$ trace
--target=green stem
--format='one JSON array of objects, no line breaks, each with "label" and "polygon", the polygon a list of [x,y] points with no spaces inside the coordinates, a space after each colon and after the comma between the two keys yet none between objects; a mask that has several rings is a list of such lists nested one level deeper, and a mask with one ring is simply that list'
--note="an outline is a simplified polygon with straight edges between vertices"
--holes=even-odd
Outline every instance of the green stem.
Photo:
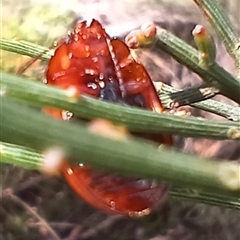
[{"label": "green stem", "polygon": [[156,47],[156,49],[160,49],[166,52],[176,59],[180,63],[186,66],[190,69],[196,73],[201,76],[206,83],[215,87],[220,90],[220,93],[237,102],[240,103],[239,90],[240,92],[240,82],[235,78],[228,72],[221,67],[216,63],[211,65],[207,70],[200,66],[199,61],[199,54],[197,50],[186,43],[182,40],[167,31],[163,29],[158,28],[156,39],[153,43]]},{"label": "green stem", "polygon": [[[50,51],[48,48],[42,47],[39,45],[33,44],[29,42],[25,41],[18,41],[14,40],[0,39],[0,48],[4,50],[15,52],[16,52],[23,55],[27,55],[31,57],[40,57],[38,58],[44,61],[45,61],[49,60],[51,56]],[[221,116],[223,116],[229,119],[238,119],[239,121],[240,116],[238,108],[232,107],[223,103],[212,100],[208,100],[198,103],[194,103],[193,106],[197,107],[204,110],[212,112]],[[168,108],[169,107],[169,103],[166,103]],[[165,92],[164,91],[165,87],[163,90],[163,94]],[[171,88],[170,85],[168,89]]]},{"label": "green stem", "polygon": [[172,99],[172,106],[174,107],[180,106],[193,104],[193,103],[202,101],[211,97],[215,96],[218,91],[218,90],[213,87],[206,86],[206,84],[202,84],[201,86],[188,88],[181,91],[176,91],[171,92],[168,97]]},{"label": "green stem", "polygon": [[[198,51],[183,41],[167,31],[162,29],[158,29],[157,41],[154,41],[157,47],[168,53],[173,56],[176,60],[185,65],[198,74],[208,83],[220,89],[221,93],[225,95],[236,102],[240,103],[240,99],[239,95],[240,83],[232,75],[216,64],[214,64],[207,70],[199,66]],[[0,49],[8,51],[15,52],[20,54],[38,58],[44,60],[49,60],[51,56],[50,51],[51,50],[47,51],[47,48],[34,44],[24,41],[9,40],[5,39],[0,39]]]},{"label": "green stem", "polygon": [[104,118],[111,120],[116,123],[125,125],[130,130],[135,132],[170,133],[186,136],[211,138],[222,139],[239,139],[240,125],[237,123],[226,121],[207,120],[207,119],[188,116],[184,117],[175,116],[168,114],[160,114],[138,108],[128,107],[103,101],[85,96],[81,96],[77,99],[73,99],[67,95],[66,91],[36,82],[27,80],[13,75],[2,73],[2,77],[0,85],[0,90],[4,96],[26,101],[28,104],[37,106],[46,107],[50,106],[71,111],[77,116],[82,117],[85,119]]},{"label": "green stem", "polygon": [[44,61],[48,61],[51,57],[52,56],[51,52],[53,52],[48,48],[44,47],[37,44],[34,44],[27,41],[21,40],[11,40],[0,38],[0,49],[12,52],[17,53],[21,55],[25,55],[34,58],[38,58]]},{"label": "green stem", "polygon": [[[5,163],[27,168],[34,170],[38,170],[42,167],[41,163],[43,156],[41,153],[35,151],[35,150],[24,147],[18,145],[0,142],[1,150],[1,160]],[[222,195],[213,194],[208,192],[200,192],[195,190],[183,188],[181,187],[173,186],[170,191],[169,195],[170,199],[172,198],[183,199],[189,201],[194,201],[200,203],[211,204],[211,205],[228,207],[229,208],[240,209],[240,199],[233,196],[233,197]]]},{"label": "green stem", "polygon": [[213,39],[206,29],[201,25],[196,25],[192,33],[195,42],[199,53],[199,63],[202,68],[207,69],[210,68],[208,67],[215,63],[216,59],[216,47],[215,43]]},{"label": "green stem", "polygon": [[240,210],[240,198],[238,197],[231,197],[223,195],[210,193],[211,192],[202,192],[187,188],[184,188],[173,186],[170,191],[169,194],[170,197],[173,198],[181,199],[187,201],[193,201],[198,203],[202,203],[217,206],[224,206],[222,207],[232,208]]},{"label": "green stem", "polygon": [[[239,107],[230,105],[225,103],[210,99],[209,99],[199,102],[191,103],[190,105],[209,112],[222,116],[230,120],[235,121],[240,121],[240,109]],[[160,90],[158,92],[161,100],[163,104],[166,108],[169,108],[176,99],[183,99],[188,102],[193,102],[197,95],[196,93],[191,94],[191,96],[187,95],[186,97],[186,93],[185,90],[183,90],[177,89],[165,84],[161,84]],[[193,89],[193,93],[194,91],[196,89]]]},{"label": "green stem", "polygon": [[[13,52],[32,57],[36,57],[44,61],[46,61],[50,59],[52,54],[50,49],[43,47],[42,46],[25,41],[18,41],[14,40],[0,39],[0,49]],[[185,48],[189,47],[184,51],[182,56],[186,56],[187,53],[191,53],[193,50],[193,53],[190,59],[182,59],[185,64],[188,60],[190,64],[189,68],[190,67],[192,69],[196,69],[196,71],[199,75],[203,75],[206,71],[198,66],[198,52],[193,48],[187,45],[183,42],[179,39],[177,37],[178,43],[177,41],[176,47],[178,47],[182,45],[182,44],[183,43]],[[175,58],[177,59],[181,58],[179,54],[179,53],[176,52]],[[238,87],[240,86],[236,85],[236,82],[231,75],[230,78],[235,84],[237,88]],[[170,34],[170,36],[174,38],[172,41],[174,42],[174,40],[176,37],[167,32],[165,32],[166,35]],[[168,47],[170,47],[168,51],[171,53],[173,51],[170,46]],[[220,68],[216,67],[215,67],[217,72]],[[208,76],[207,79],[211,79],[211,76]],[[224,71],[223,69],[224,74],[226,73],[225,69]],[[227,74],[227,77],[229,77],[229,74]],[[236,99],[239,99],[238,95]],[[165,45],[168,46],[169,44]]]},{"label": "green stem", "polygon": [[238,68],[240,67],[240,47],[239,49],[240,40],[237,34],[237,32],[234,28],[229,19],[224,13],[225,12],[222,8],[219,2],[215,0],[194,0],[194,1],[199,7],[203,12],[208,21],[210,22],[216,31],[226,47],[229,53],[234,59]]},{"label": "green stem", "polygon": [[1,162],[4,163],[15,165],[21,167],[27,168],[33,170],[37,170],[41,169],[42,165],[42,154],[32,150],[32,149],[17,145],[8,143],[0,142],[0,152]]},{"label": "green stem", "polygon": [[220,192],[230,196],[235,196],[239,197],[240,190],[239,181],[239,170],[240,165],[237,163],[213,161],[163,148],[157,148],[157,145],[151,142],[138,139],[133,137],[129,137],[121,140],[115,140],[90,133],[85,124],[66,122],[53,119],[25,106],[10,101],[3,98],[1,102],[1,119],[0,124],[1,130],[0,141],[23,145],[37,150],[42,151],[47,148],[56,147],[61,148],[65,153],[67,158],[72,164],[76,164],[80,161],[101,170],[109,171],[134,177],[153,178],[170,182],[182,186],[198,188],[215,193]]}]

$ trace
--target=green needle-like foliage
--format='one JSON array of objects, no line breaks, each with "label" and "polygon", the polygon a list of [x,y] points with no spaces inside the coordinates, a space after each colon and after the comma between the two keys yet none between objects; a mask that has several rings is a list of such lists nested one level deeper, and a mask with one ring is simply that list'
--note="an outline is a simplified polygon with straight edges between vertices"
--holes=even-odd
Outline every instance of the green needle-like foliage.
[{"label": "green needle-like foliage", "polygon": [[225,45],[228,51],[233,57],[235,61],[238,68],[240,68],[240,47],[239,49],[240,39],[238,35],[237,36],[237,31],[235,30],[227,16],[225,14],[223,9],[222,9],[220,4],[215,0],[194,0],[194,1],[199,7],[203,12],[208,21],[211,23],[214,28]]},{"label": "green needle-like foliage", "polygon": [[[70,98],[66,91],[2,72],[0,86],[1,101],[0,122],[1,131],[0,136],[1,143],[0,154],[1,160],[5,163],[16,165],[31,169],[42,170],[44,166],[42,153],[46,148],[59,147],[72,164],[79,164],[79,155],[84,163],[101,170],[113,172],[117,174],[156,179],[160,181],[164,180],[174,184],[169,196],[191,200],[199,202],[238,209],[240,204],[239,193],[240,176],[238,163],[218,162],[211,159],[204,159],[162,147],[158,149],[156,144],[129,136],[121,140],[112,139],[90,133],[87,124],[82,122],[64,122],[60,120],[55,120],[29,107],[52,107],[67,110],[84,119],[107,118],[115,123],[125,125],[131,132],[166,133],[198,138],[228,139],[239,140],[240,136],[239,118],[240,114],[239,107],[228,105],[209,98],[219,93],[240,104],[240,84],[238,79],[215,62],[215,45],[207,34],[202,36],[198,30],[194,34],[198,49],[192,47],[166,30],[158,28],[156,36],[151,40],[156,50],[161,49],[202,77],[204,85],[191,90],[178,90],[164,84],[159,94],[165,106],[170,107],[175,100],[183,104],[188,104],[222,116],[229,120],[218,121],[188,116],[182,117],[164,113],[160,114],[141,109],[105,102],[85,96]],[[194,0],[208,19],[216,31],[234,60],[239,71],[240,68],[239,38],[229,20],[223,13],[216,0]],[[0,49],[48,61],[55,51],[26,41],[0,39]],[[202,91],[206,91],[202,95],[194,94]],[[205,30],[202,26],[200,30]],[[197,194],[192,193],[196,190]]]},{"label": "green needle-like foliage", "polygon": [[119,124],[123,124],[130,130],[137,132],[146,132],[159,133],[163,132],[179,134],[184,136],[201,137],[223,139],[239,139],[240,127],[238,123],[225,121],[208,120],[203,118],[191,117],[181,117],[168,114],[159,114],[149,111],[131,107],[127,107],[116,104],[105,102],[86,96],[81,96],[78,98],[72,99],[65,90],[56,88],[33,81],[28,81],[22,78],[7,74],[2,73],[2,79],[0,85],[2,93],[3,91],[5,97],[9,97],[25,101],[28,105],[35,105],[43,107],[54,107],[72,112],[76,115],[85,119],[102,118],[106,118]]},{"label": "green needle-like foliage", "polygon": [[[43,154],[35,150],[21,146],[2,142],[0,143],[1,149],[1,154],[2,162],[6,163],[13,164],[27,168],[34,169],[38,170],[43,168],[43,162],[42,164]],[[223,194],[217,194],[199,191],[181,187],[177,186],[171,187],[170,196],[172,198],[178,198],[195,201],[197,202],[210,204],[214,205],[223,206],[231,208],[240,209],[240,202],[238,196],[230,196]]]},{"label": "green needle-like foliage", "polygon": [[[53,119],[19,104],[15,103],[4,98],[1,106],[4,113],[1,117],[1,126],[2,130],[0,140],[6,142],[11,142],[33,148],[41,151],[51,148],[61,148],[71,163],[79,164],[79,156],[81,156],[83,162],[91,165],[103,170],[113,170],[118,173],[139,177],[154,178],[169,181],[176,184],[200,188],[217,192],[226,192],[226,194],[239,196],[240,191],[240,187],[238,183],[239,178],[238,173],[239,164],[234,163],[211,161],[204,161],[199,157],[161,148],[160,150],[156,144],[130,137],[124,139],[118,140],[111,139],[97,135],[91,133],[85,125],[61,121]],[[18,121],[14,121],[17,117]],[[203,180],[199,181],[200,177]]]}]

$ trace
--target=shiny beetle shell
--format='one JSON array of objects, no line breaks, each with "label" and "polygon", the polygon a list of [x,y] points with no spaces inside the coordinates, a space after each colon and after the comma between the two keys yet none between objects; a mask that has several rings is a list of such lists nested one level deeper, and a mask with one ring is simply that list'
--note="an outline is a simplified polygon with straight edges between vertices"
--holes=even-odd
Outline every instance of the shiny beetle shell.
[{"label": "shiny beetle shell", "polygon": [[[65,89],[73,86],[79,94],[86,94],[103,100],[148,109],[160,113],[164,110],[151,80],[143,65],[135,61],[131,55],[128,47],[121,40],[109,37],[98,21],[93,20],[89,25],[86,21],[77,23],[65,42],[61,43],[57,48],[54,55],[49,62],[46,74],[47,84],[54,85]],[[109,212],[113,212],[133,216],[139,216],[147,214],[156,206],[162,203],[168,191],[168,185],[165,183],[157,183],[152,180],[119,177],[112,174],[105,174],[90,168],[80,163],[79,166],[74,166],[66,165],[63,170],[63,174],[68,183],[75,191],[79,195],[89,203],[99,209]],[[168,145],[172,144],[171,136],[158,134],[143,134],[136,135],[143,137]],[[53,109],[49,114],[61,116],[61,110]]]}]

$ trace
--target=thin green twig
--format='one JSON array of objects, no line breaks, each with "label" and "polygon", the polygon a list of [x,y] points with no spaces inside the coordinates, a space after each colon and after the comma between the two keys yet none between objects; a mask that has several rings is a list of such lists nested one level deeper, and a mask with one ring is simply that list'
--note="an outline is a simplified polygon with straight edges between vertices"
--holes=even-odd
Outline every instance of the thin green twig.
[{"label": "thin green twig", "polygon": [[38,170],[42,168],[42,154],[29,148],[17,145],[4,142],[0,142],[0,155],[1,161],[2,163],[6,163],[26,168],[33,170]]},{"label": "thin green twig", "polygon": [[[231,105],[211,99],[208,99],[203,101],[192,103],[190,105],[209,112],[222,116],[228,119],[229,120],[236,121],[240,121],[240,107],[235,106]],[[170,86],[166,84],[161,84],[161,86],[159,90],[158,89],[158,93],[163,104],[166,108],[169,108],[176,99],[184,99],[185,102],[193,101],[193,100],[197,95],[195,91],[194,93],[194,89],[188,89],[192,92],[190,97],[188,94],[186,97],[186,92],[183,90],[177,89]],[[188,104],[190,103],[185,103]]]},{"label": "thin green twig", "polygon": [[231,22],[225,13],[219,2],[220,1],[212,0],[194,0],[194,1],[204,13],[204,15],[207,19],[212,25],[218,34],[225,46],[229,53],[233,58],[235,61],[237,67],[240,68],[240,40],[236,30],[234,28]]},{"label": "thin green twig", "polygon": [[[200,189],[214,193],[222,193],[231,196],[239,197],[240,190],[239,181],[239,163],[213,161],[175,151],[162,147],[159,149],[157,145],[149,141],[144,141],[134,137],[128,137],[121,140],[116,140],[90,133],[85,124],[66,122],[53,119],[23,105],[12,102],[3,98],[1,102],[1,119],[0,126],[2,130],[0,137],[0,141],[23,145],[41,151],[47,148],[56,147],[61,148],[67,158],[73,164],[79,164],[79,161],[95,167],[99,170],[103,170],[135,177],[152,178],[167,181],[180,186],[191,187]],[[2,159],[4,159],[4,150],[2,153]]]},{"label": "thin green twig", "polygon": [[193,189],[185,188],[184,188],[173,186],[171,189],[169,194],[171,198],[184,199],[182,200],[189,201],[193,201],[199,203],[203,203],[216,206],[221,206],[229,208],[232,208],[240,210],[240,198],[238,197],[231,197],[224,195],[216,194],[208,192],[197,191]]},{"label": "thin green twig", "polygon": [[0,38],[0,49],[15,53],[17,53],[21,55],[25,55],[34,58],[38,58],[44,61],[48,61],[51,57],[53,53],[53,51],[46,47],[26,41],[22,40],[17,40],[11,39],[11,40]]},{"label": "thin green twig", "polygon": [[[42,164],[41,163],[43,158],[43,154],[32,149],[17,145],[8,143],[0,142],[1,149],[2,161],[3,162],[27,168],[32,169],[38,170],[42,168]],[[188,189],[181,187],[173,186],[170,191],[169,195],[170,199],[172,198],[183,199],[189,201],[195,201],[195,202],[208,204],[227,207],[229,208],[240,209],[240,199],[236,197],[232,197],[223,195],[219,195],[206,192],[202,192],[195,190],[187,188]]]},{"label": "thin green twig", "polygon": [[[7,50],[5,51],[10,51],[24,55],[26,55],[32,57],[37,57],[42,60],[45,61],[49,60],[51,57],[51,50],[45,47],[25,41],[18,41],[14,40],[0,39],[0,49]],[[230,119],[238,119],[239,114],[237,109],[233,107],[233,110],[231,110],[229,105],[225,105],[224,103],[216,102],[218,101],[211,102],[211,100],[208,100],[203,102],[194,104],[195,107],[199,107],[201,109],[208,110],[222,116],[226,117]],[[194,56],[194,61],[197,61],[197,52],[195,58]],[[197,66],[193,65],[193,68],[198,68]],[[213,103],[213,107],[211,107],[212,102]],[[223,106],[223,111],[221,111],[221,110]],[[219,110],[219,114],[218,113]]]},{"label": "thin green twig", "polygon": [[221,67],[216,63],[212,64],[207,70],[200,66],[199,59],[198,51],[180,39],[164,29],[158,28],[156,38],[152,46],[155,45],[155,50],[160,49],[166,52],[176,59],[177,61],[186,66],[193,71],[203,78],[204,81],[220,90],[220,93],[237,102],[240,103],[240,98],[239,94],[240,88],[240,82],[235,78],[228,72]]},{"label": "thin green twig", "polygon": [[189,116],[185,117],[174,116],[169,114],[158,114],[151,111],[120,105],[98,100],[87,96],[79,96],[79,98],[75,98],[69,97],[67,91],[49,86],[41,83],[24,79],[13,75],[2,73],[1,77],[0,88],[3,96],[23,100],[28,103],[26,104],[44,107],[55,107],[73,112],[75,116],[79,116],[85,119],[104,118],[111,120],[116,123],[125,125],[128,129],[136,132],[169,133],[186,136],[211,138],[222,139],[239,139],[240,127],[238,123],[226,121],[219,121]]}]

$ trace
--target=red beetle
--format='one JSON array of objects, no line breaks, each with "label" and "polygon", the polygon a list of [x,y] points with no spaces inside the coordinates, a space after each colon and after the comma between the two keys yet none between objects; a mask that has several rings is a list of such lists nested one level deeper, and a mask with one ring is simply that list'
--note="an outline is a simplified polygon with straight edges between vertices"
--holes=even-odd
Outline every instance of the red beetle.
[{"label": "red beetle", "polygon": [[[65,42],[61,43],[57,48],[54,55],[49,62],[46,76],[48,84],[57,86],[63,88],[76,87],[78,94],[86,94],[104,100],[148,109],[160,113],[163,111],[163,107],[158,97],[157,93],[149,76],[144,67],[133,59],[129,49],[123,41],[109,37],[98,21],[93,20],[89,25],[86,21],[77,23]],[[141,216],[149,213],[152,208],[161,203],[167,194],[168,186],[166,183],[157,183],[152,180],[119,177],[112,174],[107,175],[82,164],[78,166],[66,166],[63,171],[64,177],[75,192],[92,205],[102,210],[134,216]],[[172,143],[171,136],[167,135],[154,134],[142,134],[139,136],[149,138],[160,143],[171,145]],[[52,110],[51,114],[55,114],[57,110]]]}]

